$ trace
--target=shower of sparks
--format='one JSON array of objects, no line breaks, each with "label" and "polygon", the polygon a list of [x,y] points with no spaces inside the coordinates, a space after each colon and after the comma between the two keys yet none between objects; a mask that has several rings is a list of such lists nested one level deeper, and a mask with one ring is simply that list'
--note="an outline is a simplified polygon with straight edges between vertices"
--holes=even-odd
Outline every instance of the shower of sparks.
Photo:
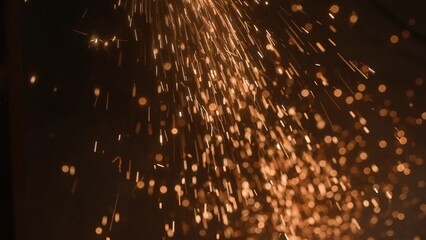
[{"label": "shower of sparks", "polygon": [[[389,183],[376,182],[374,176],[382,171],[371,157],[378,157],[380,150],[395,145],[395,155],[402,156],[408,140],[403,130],[395,129],[395,139],[379,139],[378,144],[367,142],[373,130],[362,111],[378,112],[381,117],[390,117],[394,124],[398,114],[387,106],[377,107],[367,89],[366,80],[376,72],[367,65],[351,60],[338,50],[337,44],[331,37],[336,30],[333,23],[340,10],[336,4],[330,7],[328,18],[323,21],[310,21],[300,4],[289,4],[272,10],[273,1],[249,0],[204,0],[118,1],[113,8],[126,10],[132,39],[123,40],[116,36],[106,40],[95,36],[90,37],[89,45],[120,48],[123,41],[140,43],[147,51],[140,57],[153,62],[151,81],[155,81],[157,95],[155,99],[139,95],[136,85],[129,94],[147,117],[135,124],[133,135],[143,135],[155,142],[144,160],[151,166],[143,169],[137,163],[118,155],[110,161],[133,185],[135,191],[143,191],[156,198],[164,220],[164,237],[190,236],[223,239],[237,238],[258,239],[347,239],[366,233],[359,221],[366,210],[379,214],[395,198],[393,188],[398,174],[410,175],[410,165],[421,165],[422,161],[412,154],[409,161],[402,160],[393,164]],[[95,234],[107,236],[114,228],[113,222],[120,222],[118,201],[124,201],[116,195],[112,215],[102,217],[102,226],[96,227]],[[110,93],[96,87],[93,107],[108,110]],[[137,25],[142,18],[150,25],[151,43],[144,42],[145,34]],[[266,13],[276,20],[276,25],[266,26],[255,18]],[[96,139],[93,146],[94,154],[102,150],[102,139]],[[74,166],[63,165],[62,172],[74,175]],[[362,188],[352,185],[351,180],[356,177],[364,184]],[[404,220],[404,213],[395,211],[391,214],[397,219]],[[359,19],[353,11],[348,20],[353,25]],[[413,119],[419,126],[426,117],[424,113],[420,118]],[[378,85],[378,92],[386,93],[386,85]],[[375,214],[370,223],[374,225],[380,220]],[[122,65],[122,54],[118,55],[118,65]],[[333,73],[328,68],[341,69]],[[121,133],[116,141],[123,141]],[[387,199],[382,206],[382,198]]]}]

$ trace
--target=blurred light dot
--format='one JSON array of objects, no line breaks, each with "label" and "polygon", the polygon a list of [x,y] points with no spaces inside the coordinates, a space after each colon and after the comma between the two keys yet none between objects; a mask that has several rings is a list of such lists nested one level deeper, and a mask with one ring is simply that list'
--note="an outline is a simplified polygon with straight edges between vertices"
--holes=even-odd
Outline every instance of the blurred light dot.
[{"label": "blurred light dot", "polygon": [[94,94],[95,96],[99,96],[100,94],[100,89],[99,88],[95,88],[94,90]]},{"label": "blurred light dot", "polygon": [[341,97],[342,95],[342,90],[338,89],[335,89],[334,92],[334,96],[337,97]]},{"label": "blurred light dot", "polygon": [[138,101],[139,105],[144,106],[147,104],[147,99],[145,97],[141,97],[141,99],[140,97]]},{"label": "blurred light dot", "polygon": [[401,34],[403,38],[409,38],[411,34],[410,31],[406,30],[402,31],[402,34]]},{"label": "blurred light dot", "polygon": [[164,194],[167,192],[167,187],[163,185],[163,186],[160,187],[160,191],[163,195]]},{"label": "blurred light dot", "polygon": [[283,75],[284,71],[283,67],[281,66],[277,66],[276,69],[276,73],[280,75]]},{"label": "blurred light dot", "polygon": [[336,14],[338,13],[340,9],[338,5],[332,5],[329,10],[330,10],[331,13]]},{"label": "blurred light dot", "polygon": [[173,65],[169,62],[167,62],[163,64],[163,66],[164,70],[168,71],[171,70],[172,66]]},{"label": "blurred light dot", "polygon": [[360,92],[361,92],[365,91],[366,87],[366,85],[364,84],[359,84],[358,87],[357,87]]},{"label": "blurred light dot", "polygon": [[292,4],[291,9],[293,12],[301,11],[303,9],[302,5],[298,4]]},{"label": "blurred light dot", "polygon": [[108,217],[107,216],[103,216],[102,219],[101,224],[104,226],[106,226],[108,221]]},{"label": "blurred light dot", "polygon": [[386,85],[382,84],[378,86],[378,90],[380,93],[384,93],[387,89]]},{"label": "blurred light dot", "polygon": [[348,96],[345,101],[347,105],[350,105],[354,102],[354,98],[352,96]]},{"label": "blurred light dot", "polygon": [[35,77],[34,75],[30,77],[30,83],[33,84],[36,82],[36,75]]},{"label": "blurred light dot", "polygon": [[396,35],[392,35],[390,38],[390,42],[394,44],[395,44],[399,41],[399,37]]},{"label": "blurred light dot", "polygon": [[163,159],[163,155],[161,154],[156,154],[155,156],[155,160],[158,161],[162,161]]},{"label": "blurred light dot", "polygon": [[304,89],[301,91],[301,95],[304,97],[308,97],[310,92],[308,91],[310,90]]},{"label": "blurred light dot", "polygon": [[366,167],[366,169],[365,167],[363,171],[364,175],[369,175],[371,173],[371,169],[368,167]]},{"label": "blurred light dot", "polygon": [[396,136],[401,138],[402,137],[406,136],[405,135],[405,131],[400,130],[396,132]]},{"label": "blurred light dot", "polygon": [[368,156],[369,155],[365,152],[361,152],[359,156],[362,160],[366,160]]},{"label": "blurred light dot", "polygon": [[360,92],[355,93],[355,96],[354,96],[357,101],[358,99],[358,101],[362,99],[363,98],[363,94]]},{"label": "blurred light dot", "polygon": [[210,103],[212,104],[208,104],[210,105],[208,106],[210,111],[215,111],[217,109],[217,105],[214,103]]},{"label": "blurred light dot", "polygon": [[137,188],[142,189],[144,186],[145,185],[143,181],[139,181],[137,184]]},{"label": "blurred light dot", "polygon": [[313,29],[313,25],[310,23],[306,23],[308,24],[305,24],[304,28],[309,32],[310,31]]},{"label": "blurred light dot", "polygon": [[[361,68],[362,73],[368,73],[370,70],[369,66],[367,65],[363,65]],[[364,85],[363,83],[362,85]]]},{"label": "blurred light dot", "polygon": [[182,201],[182,206],[184,207],[188,207],[190,204],[189,200],[186,199]]},{"label": "blurred light dot", "polygon": [[71,176],[75,175],[75,167],[74,166],[70,166],[69,172]]},{"label": "blurred light dot", "polygon": [[197,172],[198,168],[199,167],[195,164],[194,163],[191,167],[191,169],[193,172]]},{"label": "blurred light dot", "polygon": [[371,167],[372,171],[376,173],[380,170],[379,169],[377,165],[373,164]]},{"label": "blurred light dot", "polygon": [[62,168],[62,172],[67,173],[69,172],[69,166],[67,165],[63,165]]},{"label": "blurred light dot", "polygon": [[95,230],[96,234],[98,234],[98,235],[102,234],[102,228],[101,227],[97,227]]},{"label": "blurred light dot", "polygon": [[349,19],[349,21],[353,24],[354,24],[358,21],[358,17],[355,12],[353,12]]}]

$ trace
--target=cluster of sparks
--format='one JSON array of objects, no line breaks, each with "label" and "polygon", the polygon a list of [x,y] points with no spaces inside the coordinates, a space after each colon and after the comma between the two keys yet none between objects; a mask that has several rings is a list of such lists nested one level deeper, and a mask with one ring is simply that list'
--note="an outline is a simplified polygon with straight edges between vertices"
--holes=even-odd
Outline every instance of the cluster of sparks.
[{"label": "cluster of sparks", "polygon": [[[396,174],[410,175],[410,164],[422,165],[422,160],[412,154],[410,162],[395,162],[392,169],[396,170],[388,184],[377,183],[373,177],[381,171],[375,161],[369,161],[371,155],[392,143],[381,138],[378,145],[366,144],[371,131],[361,110],[377,112],[382,117],[390,116],[394,121],[397,113],[386,108],[375,108],[364,81],[374,74],[374,70],[365,64],[349,60],[337,50],[335,43],[328,32],[337,32],[336,28],[331,24],[339,10],[337,5],[331,6],[327,22],[314,21],[302,24],[297,18],[307,18],[302,5],[295,4],[271,10],[272,2],[257,0],[119,0],[113,8],[127,10],[129,27],[135,36],[131,41],[150,46],[144,57],[153,62],[151,81],[155,82],[156,97],[139,96],[136,85],[130,94],[147,118],[139,120],[132,134],[144,136],[154,142],[152,151],[144,159],[149,167],[137,168],[138,164],[118,156],[111,161],[136,190],[156,197],[164,219],[164,238],[187,237],[217,239],[350,239],[365,232],[359,222],[365,211],[381,213],[381,196],[392,202]],[[113,222],[120,221],[117,196],[111,217],[105,215],[95,233],[110,238]],[[105,41],[94,36],[89,44],[120,48],[121,39],[115,36]],[[401,156],[404,152],[403,147],[408,141],[403,130],[395,129],[395,136],[397,140],[395,154]],[[151,43],[145,44],[136,20],[142,18],[150,25]],[[261,12],[273,14],[279,23],[275,26],[265,26],[254,17]],[[327,64],[337,65],[341,70],[337,73],[327,72]],[[103,89],[95,89],[95,108]],[[392,217],[401,220],[405,218],[402,212],[393,212]],[[352,186],[353,177],[358,177],[363,186]],[[323,38],[312,34],[316,29],[327,34]],[[348,21],[355,23],[358,17],[353,12]],[[100,140],[96,140],[93,151],[98,153]],[[378,92],[386,92],[386,85],[378,85]],[[369,221],[374,225],[379,221],[377,215]],[[420,125],[424,118],[420,118],[412,120]],[[335,61],[322,61],[332,55]],[[70,167],[64,166],[62,170],[69,173]],[[122,133],[117,140],[122,141]]]}]

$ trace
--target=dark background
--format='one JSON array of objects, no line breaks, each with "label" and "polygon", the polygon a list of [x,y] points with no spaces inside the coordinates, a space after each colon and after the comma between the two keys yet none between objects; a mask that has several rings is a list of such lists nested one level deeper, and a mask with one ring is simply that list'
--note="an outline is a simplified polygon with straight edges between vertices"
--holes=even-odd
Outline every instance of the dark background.
[{"label": "dark background", "polygon": [[[146,78],[149,66],[141,67],[134,63],[130,44],[123,48],[128,53],[124,58],[123,68],[117,69],[110,52],[90,46],[89,39],[94,34],[107,37],[114,33],[127,34],[125,16],[112,12],[112,1],[64,1],[30,1],[26,3],[20,2],[14,9],[8,0],[2,6],[5,13],[1,23],[0,54],[0,102],[1,164],[0,239],[13,239],[14,230],[17,239],[95,239],[94,230],[103,215],[114,202],[116,189],[121,187],[116,175],[108,175],[114,166],[105,167],[103,156],[92,154],[93,142],[98,138],[108,138],[109,128],[126,128],[123,119],[133,119],[133,108],[127,101],[125,94],[139,78]],[[393,107],[403,116],[419,116],[426,110],[425,87],[413,84],[418,77],[426,80],[426,18],[424,14],[426,2],[419,0],[402,1],[376,0],[360,1],[350,0],[338,4],[348,12],[356,11],[359,17],[358,23],[352,26],[342,19],[340,31],[334,37],[344,55],[362,60],[372,66],[377,74],[371,81],[386,83]],[[122,212],[132,215],[136,226],[122,226],[122,239],[152,239],[162,232],[156,201],[141,197],[122,207]],[[94,87],[108,89],[117,96],[111,103],[109,112],[93,110]],[[304,1],[304,7],[313,18],[324,19],[334,1]],[[407,133],[417,143],[416,150],[420,156],[425,156],[425,127],[421,126],[407,126]],[[419,236],[425,237],[424,220],[414,222],[411,226],[395,226],[395,232],[418,231]],[[411,36],[407,40],[400,37],[399,44],[390,44],[389,37],[394,34],[401,36],[402,30],[411,30]],[[77,166],[78,178],[62,174],[61,167],[65,164]],[[141,87],[142,94],[152,96],[153,87],[147,83]],[[122,148],[132,155],[144,150],[133,145]],[[416,171],[412,179],[424,179],[424,171]],[[406,92],[409,88],[415,90],[415,98],[407,99]],[[33,74],[37,76],[36,84],[30,84],[29,79]],[[148,144],[148,139],[139,139],[142,146]],[[78,191],[71,193],[73,184],[77,184]],[[409,19],[416,19],[415,25],[409,25]],[[88,37],[73,30],[87,32]],[[81,17],[88,8],[85,19]],[[407,106],[412,101],[415,107]],[[424,193],[418,195],[424,200]]]}]

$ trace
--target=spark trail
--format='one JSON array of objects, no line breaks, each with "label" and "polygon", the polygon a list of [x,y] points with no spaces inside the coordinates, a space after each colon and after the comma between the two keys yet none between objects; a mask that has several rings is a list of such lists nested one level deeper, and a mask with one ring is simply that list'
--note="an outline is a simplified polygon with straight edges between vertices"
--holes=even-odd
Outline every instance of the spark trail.
[{"label": "spark trail", "polygon": [[[324,38],[312,36],[311,32],[324,27],[322,22],[301,25],[294,14],[304,14],[302,5],[292,4],[290,13],[283,7],[278,7],[271,17],[276,19],[277,25],[263,26],[256,18],[270,2],[265,1],[221,0],[178,0],[150,1],[117,1],[115,8],[127,10],[129,27],[135,37],[131,41],[143,43],[138,21],[142,17],[150,26],[151,48],[145,57],[153,60],[152,79],[155,83],[157,100],[138,97],[135,89],[132,94],[148,113],[146,128],[136,127],[138,133],[144,131],[147,137],[155,140],[155,150],[148,169],[131,169],[131,163],[127,163],[126,179],[136,179],[136,190],[145,190],[159,199],[159,208],[164,210],[164,235],[168,237],[244,238],[251,239],[263,238],[296,240],[301,239],[349,239],[363,231],[358,221],[364,206],[372,204],[379,209],[378,201],[368,196],[368,191],[353,189],[348,169],[368,158],[365,139],[370,132],[366,118],[352,104],[356,102],[368,105],[373,101],[365,91],[366,85],[353,83],[342,76],[358,79],[368,79],[375,71],[366,65],[349,60],[336,50],[336,44],[328,35]],[[337,63],[346,74],[331,74],[326,71],[328,62]],[[112,161],[121,169],[123,160],[118,156]],[[331,19],[338,11],[335,6],[329,9]],[[342,128],[340,122],[351,122],[353,126]],[[378,166],[372,164],[369,172],[379,172]],[[386,191],[386,198],[392,199],[391,191]],[[332,56],[336,61],[322,60]],[[332,25],[328,25],[332,32],[337,30]],[[376,184],[371,189],[377,192]]]},{"label": "spark trail", "polygon": [[[263,235],[276,237],[282,235],[289,239],[318,238],[339,238],[357,231],[359,227],[356,221],[357,200],[347,193],[351,183],[336,170],[330,156],[324,154],[327,148],[312,136],[312,125],[322,130],[326,125],[323,114],[331,121],[326,112],[321,113],[309,104],[316,101],[307,81],[325,88],[329,85],[328,80],[319,72],[316,79],[306,76],[300,63],[290,60],[293,56],[280,53],[275,46],[279,43],[269,32],[258,27],[250,17],[255,10],[256,2],[238,1],[183,0],[179,1],[142,1],[133,3],[130,7],[130,25],[135,14],[143,13],[152,27],[152,53],[155,63],[154,71],[163,119],[160,129],[156,129],[158,142],[164,149],[177,147],[176,155],[157,158],[159,165],[179,169],[175,189],[176,201],[195,218],[190,229],[203,235],[231,238]],[[300,29],[294,26],[283,17],[288,39],[302,53],[311,51],[315,54],[325,50],[321,44],[311,45],[305,40],[300,39]],[[174,236],[174,229],[167,225],[166,230],[169,237]],[[301,86],[304,91],[298,92]]]}]

